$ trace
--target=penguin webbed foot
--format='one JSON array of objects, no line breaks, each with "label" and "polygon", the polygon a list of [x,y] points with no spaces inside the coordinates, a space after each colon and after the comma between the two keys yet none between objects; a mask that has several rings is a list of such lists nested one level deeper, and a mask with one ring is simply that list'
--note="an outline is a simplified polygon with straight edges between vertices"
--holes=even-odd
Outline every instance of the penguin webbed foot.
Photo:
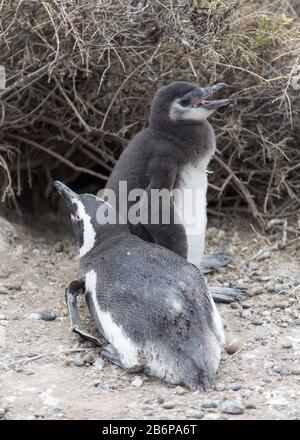
[{"label": "penguin webbed foot", "polygon": [[219,268],[226,266],[232,262],[232,259],[228,256],[221,253],[211,253],[213,254],[204,255],[201,262],[199,269],[200,269],[201,273],[209,273],[213,272]]},{"label": "penguin webbed foot", "polygon": [[130,373],[138,373],[142,371],[144,367],[140,366],[137,366],[132,368],[128,368],[124,366],[120,358],[119,354],[112,344],[108,344],[100,352],[101,356],[110,362],[129,372]]},{"label": "penguin webbed foot", "polygon": [[84,282],[81,280],[73,280],[66,289],[65,296],[71,324],[71,330],[80,336],[84,339],[89,341],[98,346],[102,346],[101,342],[95,337],[91,334],[89,332],[83,325],[80,319],[78,311],[77,302],[77,296],[79,293],[83,293],[84,289]]},{"label": "penguin webbed foot", "polygon": [[228,303],[237,302],[246,299],[248,295],[246,290],[233,287],[215,286],[208,286],[208,290],[212,296],[215,302]]}]

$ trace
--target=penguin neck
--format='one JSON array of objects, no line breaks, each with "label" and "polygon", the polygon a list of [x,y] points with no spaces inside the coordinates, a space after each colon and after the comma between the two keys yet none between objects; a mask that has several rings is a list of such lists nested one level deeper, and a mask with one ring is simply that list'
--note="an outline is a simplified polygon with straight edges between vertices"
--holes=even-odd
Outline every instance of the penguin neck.
[{"label": "penguin neck", "polygon": [[[87,246],[84,242],[83,245],[80,249],[80,258],[83,259],[90,258],[94,253],[98,253],[100,248],[104,247],[108,244],[113,240],[114,241],[121,239],[122,237],[130,235],[129,229],[127,224],[106,224],[104,225],[100,225],[94,228],[95,237],[94,235],[94,241],[91,246],[87,247]],[[88,248],[85,252],[81,250]]]},{"label": "penguin neck", "polygon": [[167,138],[174,145],[176,149],[182,152],[186,162],[194,162],[203,157],[211,157],[214,153],[216,144],[214,131],[210,123],[206,120],[194,124],[192,123],[188,124],[165,121],[162,122],[150,120],[149,128],[155,132],[159,137]]}]

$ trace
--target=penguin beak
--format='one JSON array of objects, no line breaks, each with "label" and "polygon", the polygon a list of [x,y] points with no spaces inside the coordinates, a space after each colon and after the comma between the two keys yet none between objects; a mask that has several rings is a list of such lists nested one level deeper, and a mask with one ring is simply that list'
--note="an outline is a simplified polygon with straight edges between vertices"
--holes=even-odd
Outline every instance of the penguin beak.
[{"label": "penguin beak", "polygon": [[65,200],[68,205],[71,206],[74,201],[74,200],[78,199],[78,195],[69,188],[66,185],[59,181],[55,181],[53,185],[56,190]]},{"label": "penguin beak", "polygon": [[211,96],[216,92],[226,87],[228,87],[227,84],[223,83],[217,83],[219,84],[212,85],[204,88],[200,88],[199,91],[201,95],[199,100],[198,98],[197,102],[192,106],[198,108],[203,108],[209,110],[214,110],[223,106],[228,105],[230,101],[229,99],[212,100],[210,101],[205,99]]},{"label": "penguin beak", "polygon": [[221,107],[228,105],[230,101],[229,99],[221,99],[223,100],[219,100],[205,101],[207,100],[202,101],[203,103],[202,107],[208,110],[214,110]]},{"label": "penguin beak", "polygon": [[203,96],[201,97],[208,97],[212,95],[217,91],[227,87],[229,86],[225,83],[217,83],[219,84],[212,85],[205,88],[202,88]]}]

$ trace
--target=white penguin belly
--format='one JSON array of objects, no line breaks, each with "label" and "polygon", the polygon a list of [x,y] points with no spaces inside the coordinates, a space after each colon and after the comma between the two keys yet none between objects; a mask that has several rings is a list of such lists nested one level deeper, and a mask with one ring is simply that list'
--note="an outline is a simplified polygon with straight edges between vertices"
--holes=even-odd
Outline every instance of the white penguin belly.
[{"label": "white penguin belly", "polygon": [[85,277],[85,283],[86,291],[90,293],[93,306],[103,329],[104,335],[108,342],[112,344],[117,351],[125,368],[132,368],[139,365],[139,359],[137,347],[125,333],[121,326],[114,322],[110,313],[106,311],[102,311],[98,302],[96,293],[97,279],[97,275],[94,270],[90,270]]},{"label": "white penguin belly", "polygon": [[206,163],[200,162],[198,166],[188,165],[182,170],[180,178],[180,185],[178,189],[174,191],[174,202],[177,214],[185,229],[187,240],[187,245],[188,251],[187,260],[195,265],[199,267],[203,256],[205,244],[205,235],[207,222],[206,203],[207,205],[206,197],[208,181],[207,183]]}]

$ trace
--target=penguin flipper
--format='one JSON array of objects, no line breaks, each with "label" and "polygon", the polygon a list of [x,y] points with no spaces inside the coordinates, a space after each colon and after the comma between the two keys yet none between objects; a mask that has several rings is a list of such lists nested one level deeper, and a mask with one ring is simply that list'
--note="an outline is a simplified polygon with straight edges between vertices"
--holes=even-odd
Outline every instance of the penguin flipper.
[{"label": "penguin flipper", "polygon": [[90,334],[88,330],[84,327],[80,319],[78,311],[77,302],[77,295],[84,290],[84,282],[81,280],[73,280],[67,288],[65,293],[66,301],[70,319],[72,331],[76,333],[82,337],[82,338],[87,340],[93,343],[98,346],[102,346],[101,342],[97,338]]},{"label": "penguin flipper", "polygon": [[102,357],[103,357],[110,362],[129,372],[130,373],[138,373],[142,371],[143,370],[143,366],[142,365],[133,367],[132,368],[128,368],[124,366],[120,358],[119,354],[112,344],[108,344],[102,349],[100,353]]},{"label": "penguin flipper", "polygon": [[[172,251],[186,259],[187,257],[187,239],[184,226],[176,218],[176,212],[174,200],[172,193],[178,172],[177,163],[167,162],[162,158],[156,158],[156,161],[151,166],[149,173],[153,177],[145,190],[147,194],[148,210],[151,220],[148,224],[143,224],[144,228],[151,237],[154,243],[158,244]],[[152,190],[157,191],[157,190],[164,191],[164,200],[162,205],[170,208],[170,211],[162,212],[160,208],[160,203],[151,203],[152,199]]]},{"label": "penguin flipper", "polygon": [[214,271],[231,263],[232,259],[228,256],[221,253],[211,253],[213,254],[204,255],[201,262],[199,269],[200,269],[201,273],[209,273]]},{"label": "penguin flipper", "polygon": [[248,295],[246,290],[232,287],[218,286],[208,286],[208,290],[209,292],[212,296],[215,302],[227,303],[238,302],[238,301],[246,299]]}]

